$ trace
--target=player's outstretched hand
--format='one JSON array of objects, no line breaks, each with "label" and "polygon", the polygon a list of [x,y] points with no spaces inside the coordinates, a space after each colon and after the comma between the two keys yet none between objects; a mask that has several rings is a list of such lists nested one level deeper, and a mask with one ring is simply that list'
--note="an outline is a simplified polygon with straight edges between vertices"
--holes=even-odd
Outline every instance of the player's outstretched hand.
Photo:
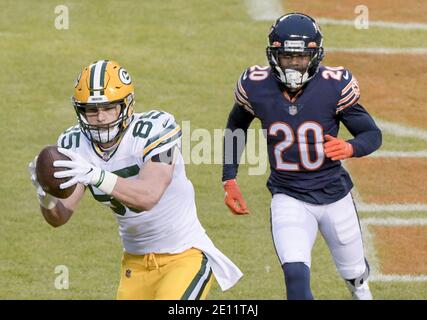
[{"label": "player's outstretched hand", "polygon": [[334,137],[330,135],[325,135],[324,152],[327,157],[334,161],[339,160],[343,160],[349,158],[353,156],[353,146],[349,143],[342,139]]},{"label": "player's outstretched hand", "polygon": [[30,178],[34,187],[35,188],[40,205],[49,210],[55,207],[58,200],[53,196],[45,192],[42,188],[40,184],[37,179],[36,170],[36,165],[38,156],[37,156],[29,163],[28,168],[28,170],[30,174]]},{"label": "player's outstretched hand", "polygon": [[54,167],[61,167],[68,168],[68,170],[58,171],[54,173],[54,178],[71,178],[70,180],[60,185],[60,188],[63,189],[67,188],[77,183],[81,183],[87,186],[88,184],[95,185],[102,179],[102,170],[99,168],[94,166],[78,154],[70,150],[62,148],[58,148],[58,151],[67,156],[71,159],[71,161],[65,160],[58,160],[53,163]]},{"label": "player's outstretched hand", "polygon": [[224,201],[227,206],[234,215],[244,215],[250,213],[244,200],[239,187],[235,178],[224,182],[225,197]]},{"label": "player's outstretched hand", "polygon": [[40,197],[45,197],[46,195],[45,191],[42,188],[37,179],[36,170],[36,165],[38,156],[37,156],[29,163],[28,168],[28,170],[30,174],[30,178],[33,185],[36,190],[37,195],[40,199]]}]

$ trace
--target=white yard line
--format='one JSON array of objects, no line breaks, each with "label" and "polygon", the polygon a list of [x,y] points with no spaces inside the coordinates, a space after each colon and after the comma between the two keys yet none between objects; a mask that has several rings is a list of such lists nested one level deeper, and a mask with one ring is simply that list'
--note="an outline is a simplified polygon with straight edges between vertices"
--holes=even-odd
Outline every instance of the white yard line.
[{"label": "white yard line", "polygon": [[[278,0],[245,0],[249,15],[256,21],[273,21],[285,13],[282,2]],[[373,21],[369,20],[369,27],[382,28],[387,28],[403,30],[427,30],[427,23],[401,22]],[[334,19],[323,17],[317,17],[316,20],[320,25],[338,25],[355,26],[355,20],[341,19]]]},{"label": "white yard line", "polygon": [[325,53],[350,53],[357,54],[361,53],[372,54],[427,54],[427,48],[384,48],[380,47],[374,48],[335,48],[325,48]]},{"label": "white yard line", "polygon": [[248,10],[248,12],[252,19],[258,21],[271,21],[272,23],[279,17],[284,14],[283,8],[280,1],[276,0],[245,0],[246,5]]},{"label": "white yard line", "polygon": [[372,217],[359,220],[360,221],[364,240],[365,252],[371,268],[371,274],[369,278],[370,281],[375,281],[388,282],[392,281],[411,282],[423,282],[427,281],[427,275],[423,274],[422,275],[388,274],[382,274],[380,270],[380,264],[374,244],[374,237],[367,226],[372,225],[399,226],[409,226],[407,225],[423,226],[427,225],[427,218],[413,218],[409,219],[405,218],[378,218]]},{"label": "white yard line", "polygon": [[390,151],[384,150],[386,151],[379,150],[370,155],[369,157],[374,158],[427,158],[427,150],[421,151]]},{"label": "white yard line", "polygon": [[[403,22],[397,22],[377,21],[373,21],[369,20],[369,27],[383,28],[387,28],[403,30],[427,30],[427,24],[423,23]],[[355,20],[339,19],[323,18],[325,17],[319,17],[315,19],[319,25],[336,25],[355,26]]]},{"label": "white yard line", "polygon": [[[364,203],[359,193],[355,189],[353,193],[357,202],[357,207],[360,211],[369,212],[379,212],[384,211],[391,212],[406,211],[404,212],[413,211],[427,211],[427,204],[421,204],[417,203],[413,204],[386,204]],[[396,136],[403,137],[421,139],[419,140],[427,141],[427,131],[423,129],[406,127],[402,125],[387,121],[377,119],[376,122],[383,132]],[[384,151],[380,150],[369,156],[378,158],[385,157],[401,157],[422,158],[427,157],[427,150],[419,151]]]},{"label": "white yard line", "polygon": [[381,129],[383,131],[393,135],[398,136],[414,138],[422,140],[427,141],[427,131],[423,129],[411,127],[409,127],[391,122],[383,120],[378,120],[377,118],[376,122]]},{"label": "white yard line", "polygon": [[374,225],[396,226],[403,225],[407,226],[410,225],[427,225],[427,218],[399,218],[393,217],[385,218],[369,217],[371,218],[367,218],[361,219],[361,224]]},{"label": "white yard line", "polygon": [[426,282],[427,280],[427,275],[410,275],[386,274],[374,274],[372,273],[369,278],[369,281],[386,282],[393,282],[397,281],[402,282]]},{"label": "white yard line", "polygon": [[[419,128],[409,127],[399,124],[383,120],[376,119],[376,122],[383,132],[396,136],[416,139],[425,141],[427,142],[427,131]],[[413,151],[409,151],[379,150],[375,152],[369,157],[378,158],[427,158],[427,150]]]},{"label": "white yard line", "polygon": [[365,256],[369,264],[370,270],[370,274],[369,279],[371,280],[373,276],[379,275],[380,273],[380,263],[375,247],[373,234],[369,231],[367,223],[363,223],[364,219],[361,219],[360,222],[362,233],[364,249]]},{"label": "white yard line", "polygon": [[410,203],[406,204],[378,204],[372,203],[356,202],[358,210],[364,212],[414,212],[412,211],[419,212],[427,212],[427,204]]}]

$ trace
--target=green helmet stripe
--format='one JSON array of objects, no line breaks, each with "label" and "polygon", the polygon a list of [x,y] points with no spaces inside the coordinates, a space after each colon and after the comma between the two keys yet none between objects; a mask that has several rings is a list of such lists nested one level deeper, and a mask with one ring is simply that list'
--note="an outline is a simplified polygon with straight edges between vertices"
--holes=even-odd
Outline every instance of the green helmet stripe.
[{"label": "green helmet stripe", "polygon": [[90,72],[90,81],[89,85],[90,91],[90,96],[93,96],[94,94],[93,88],[94,86],[94,77],[96,64],[92,64],[92,66]]},{"label": "green helmet stripe", "polygon": [[[101,65],[100,80],[100,87],[103,88],[104,88],[104,84],[105,72],[108,61],[109,60],[104,60],[102,66]],[[101,90],[100,94],[103,95],[104,95],[104,90]]]}]

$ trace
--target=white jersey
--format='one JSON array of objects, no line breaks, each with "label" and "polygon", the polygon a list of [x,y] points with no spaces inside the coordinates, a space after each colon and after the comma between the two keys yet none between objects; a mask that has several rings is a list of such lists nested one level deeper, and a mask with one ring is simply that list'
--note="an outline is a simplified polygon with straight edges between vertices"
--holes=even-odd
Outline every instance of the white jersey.
[{"label": "white jersey", "polygon": [[[119,226],[119,232],[125,251],[133,254],[162,253],[180,253],[192,247],[200,248],[207,256],[210,261],[214,273],[223,291],[235,284],[242,274],[238,268],[214,246],[206,234],[197,217],[194,188],[186,176],[184,162],[180,152],[175,162],[172,180],[157,204],[149,211],[141,211],[126,206],[115,199],[92,186],[88,186],[95,199],[114,210]],[[77,125],[66,130],[58,139],[58,146],[70,149],[76,152],[94,165],[105,170],[127,179],[137,179],[140,170],[149,159],[155,155],[181,144],[181,130],[172,115],[162,111],[153,110],[145,113],[135,113],[118,146],[107,159],[103,159],[96,151],[96,147],[88,140]]]}]

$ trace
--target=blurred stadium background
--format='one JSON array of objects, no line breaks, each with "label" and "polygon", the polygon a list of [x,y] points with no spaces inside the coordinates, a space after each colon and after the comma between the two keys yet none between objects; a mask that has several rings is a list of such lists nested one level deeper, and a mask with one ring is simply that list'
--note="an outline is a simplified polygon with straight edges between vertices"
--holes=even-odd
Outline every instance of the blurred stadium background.
[{"label": "blurred stadium background", "polygon": [[[245,68],[254,64],[265,65],[266,37],[274,18],[283,12],[300,11],[318,17],[325,37],[326,58],[323,63],[332,66],[342,65],[350,69],[360,82],[362,95],[361,103],[375,116],[384,131],[384,144],[376,156],[346,162],[356,183],[359,209],[367,249],[374,268],[371,288],[376,299],[427,299],[427,184],[427,109],[425,105],[427,76],[427,30],[425,18],[427,4],[424,0],[386,1],[365,0],[363,4],[369,9],[369,20],[390,22],[358,30],[351,23],[359,15],[354,11],[360,1],[262,1],[276,6],[254,9],[254,1],[235,0],[115,1],[59,1],[1,0],[0,5],[0,35],[1,87],[0,146],[3,160],[0,164],[0,299],[114,299],[119,280],[121,246],[114,215],[87,195],[70,222],[57,230],[44,223],[27,171],[27,164],[44,145],[55,143],[60,132],[77,122],[70,101],[75,78],[82,67],[97,59],[114,59],[126,67],[132,76],[136,87],[137,111],[159,108],[174,114],[178,122],[191,121],[191,128],[219,129],[224,127],[233,99],[234,82]],[[189,164],[186,170],[196,189],[199,218],[216,245],[242,269],[244,277],[235,287],[224,293],[214,284],[209,299],[281,299],[285,298],[283,275],[274,251],[270,233],[269,210],[270,196],[265,186],[267,175],[247,176],[248,166],[241,166],[239,182],[252,214],[244,217],[233,217],[223,204],[220,165]],[[343,281],[339,278],[323,239],[319,238],[313,251],[312,280],[313,291],[317,299],[348,299],[349,295]],[[66,265],[69,271],[69,290],[59,290],[54,287],[57,265]],[[69,14],[69,29],[55,29],[55,7],[65,5]]]}]

